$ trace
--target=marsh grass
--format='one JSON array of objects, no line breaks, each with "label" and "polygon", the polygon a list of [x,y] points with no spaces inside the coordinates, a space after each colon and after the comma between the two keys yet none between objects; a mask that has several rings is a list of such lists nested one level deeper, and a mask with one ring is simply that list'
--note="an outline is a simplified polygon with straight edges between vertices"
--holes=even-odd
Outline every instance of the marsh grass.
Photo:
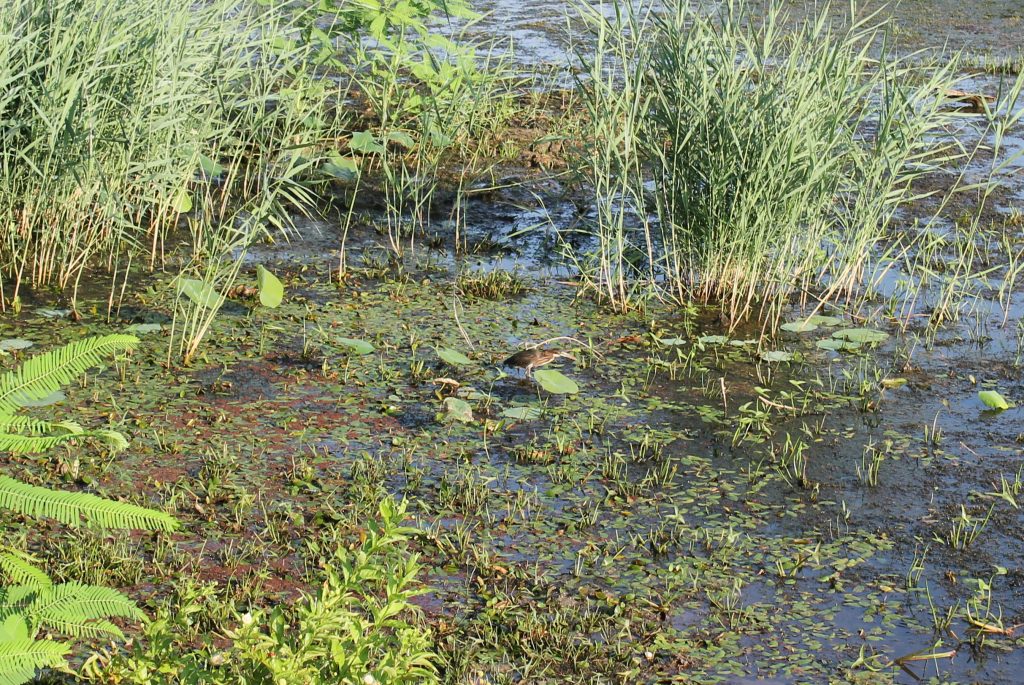
[{"label": "marsh grass", "polygon": [[[756,18],[743,0],[731,0],[712,13],[703,13],[680,1],[671,1],[664,12],[633,10],[619,4],[611,20],[596,10],[579,8],[593,34],[594,54],[581,57],[585,73],[580,83],[589,114],[588,142],[579,168],[597,203],[594,252],[574,254],[587,286],[616,307],[626,308],[645,292],[682,302],[695,299],[720,302],[730,322],[756,315],[777,321],[783,306],[795,296],[830,302],[858,291],[879,263],[884,240],[894,229],[897,212],[935,194],[941,212],[953,194],[970,189],[985,196],[991,180],[969,185],[961,175],[939,190],[928,190],[919,181],[962,167],[979,153],[947,133],[964,129],[964,116],[944,106],[942,95],[958,81],[958,60],[898,53],[889,38],[887,22],[874,13],[860,18],[854,12],[842,26],[830,22],[824,12],[794,24],[775,6]],[[996,153],[1012,109],[998,105],[976,127],[994,135]],[[1016,102],[1020,83],[1007,89],[1003,102]]]},{"label": "marsh grass", "polygon": [[308,46],[285,50],[274,44],[275,37],[289,31],[290,18],[278,9],[245,6],[233,0],[218,0],[197,5],[171,0],[108,3],[91,0],[15,0],[0,9],[0,117],[4,122],[0,164],[0,274],[4,297],[15,298],[22,284],[76,286],[84,270],[94,262],[116,269],[140,251],[148,251],[151,263],[158,261],[182,214],[196,210],[214,227],[240,211],[261,214],[259,226],[265,233],[287,229],[283,207],[308,206],[312,196],[295,181],[307,161],[300,152],[315,145],[327,123],[327,91],[303,65],[310,55]]}]

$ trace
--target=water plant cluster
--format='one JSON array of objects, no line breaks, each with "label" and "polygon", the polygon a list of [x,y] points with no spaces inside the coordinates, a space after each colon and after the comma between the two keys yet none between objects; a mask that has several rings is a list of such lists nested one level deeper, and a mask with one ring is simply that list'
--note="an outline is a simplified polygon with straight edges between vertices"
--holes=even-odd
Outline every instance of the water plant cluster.
[{"label": "water plant cluster", "polygon": [[1022,265],[1019,55],[906,51],[888,14],[822,9],[791,18],[774,2],[575,5],[570,11],[572,83],[518,78],[514,51],[475,32],[476,14],[460,0],[362,2],[11,0],[0,13],[0,683],[386,683],[841,682],[1013,682],[1022,662],[1019,424],[1024,326],[1016,297]]}]

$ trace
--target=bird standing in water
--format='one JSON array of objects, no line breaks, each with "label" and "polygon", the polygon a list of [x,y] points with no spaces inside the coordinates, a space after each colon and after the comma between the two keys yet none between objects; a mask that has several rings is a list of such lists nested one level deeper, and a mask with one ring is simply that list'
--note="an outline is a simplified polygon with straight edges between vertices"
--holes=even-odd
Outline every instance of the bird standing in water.
[{"label": "bird standing in water", "polygon": [[530,377],[534,368],[545,365],[559,358],[565,358],[575,361],[576,359],[571,353],[558,349],[547,350],[538,348],[529,348],[516,353],[504,360],[502,364],[507,367],[515,368],[524,370],[527,377]]}]

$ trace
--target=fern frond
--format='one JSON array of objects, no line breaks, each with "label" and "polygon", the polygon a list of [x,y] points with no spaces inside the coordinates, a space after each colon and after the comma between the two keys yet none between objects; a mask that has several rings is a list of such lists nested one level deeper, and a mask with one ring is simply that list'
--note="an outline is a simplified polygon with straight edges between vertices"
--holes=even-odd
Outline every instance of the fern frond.
[{"label": "fern frond", "polygon": [[92,620],[120,617],[136,620],[145,620],[145,615],[132,600],[120,592],[112,588],[69,582],[38,590],[33,599],[23,606],[21,614],[33,624],[59,630]]},{"label": "fern frond", "polygon": [[153,530],[172,531],[179,525],[175,518],[166,513],[126,503],[113,501],[86,493],[56,491],[23,483],[5,476],[0,476],[0,508],[7,508],[28,516],[53,518],[65,524],[75,527],[85,524],[103,528],[131,528]]},{"label": "fern frond", "polygon": [[10,415],[29,402],[42,399],[69,383],[90,368],[101,364],[105,357],[118,351],[134,348],[139,339],[131,335],[114,334],[105,336],[86,338],[31,358],[17,368],[0,377],[0,416]]},{"label": "fern frond", "polygon": [[82,426],[75,422],[69,421],[52,422],[31,417],[17,415],[5,416],[0,414],[0,432],[9,432],[35,436],[46,435],[79,434],[85,431]]},{"label": "fern frond", "polygon": [[0,433],[0,451],[8,452],[16,454],[26,454],[44,452],[60,444],[81,436],[72,434],[64,434],[41,437],[29,436],[7,433]]},{"label": "fern frond", "polygon": [[70,650],[69,646],[61,643],[47,640],[35,640],[26,638],[14,640],[0,641],[0,685],[21,685],[32,679],[37,669],[48,667],[62,667],[66,665],[65,657]]},{"label": "fern frond", "polygon": [[47,574],[33,564],[33,558],[28,555],[8,548],[0,550],[0,571],[16,584],[31,587],[38,589],[52,586],[52,581]]},{"label": "fern frond", "polygon": [[60,619],[56,620],[48,620],[44,623],[47,629],[75,639],[98,639],[108,640],[112,638],[123,639],[125,635],[117,625],[109,621],[101,619],[91,620]]}]

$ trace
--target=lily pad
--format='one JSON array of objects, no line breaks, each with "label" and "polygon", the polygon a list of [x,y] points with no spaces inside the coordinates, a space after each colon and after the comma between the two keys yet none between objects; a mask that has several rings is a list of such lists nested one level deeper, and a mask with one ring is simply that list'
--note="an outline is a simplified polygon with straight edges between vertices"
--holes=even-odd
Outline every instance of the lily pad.
[{"label": "lily pad", "polygon": [[788,322],[781,325],[780,329],[784,331],[796,333],[803,333],[817,330],[818,325],[808,320],[797,320],[799,321]]},{"label": "lily pad", "polygon": [[543,369],[534,372],[534,376],[542,387],[547,391],[553,394],[575,394],[579,392],[579,386],[575,381],[556,370],[550,369]]},{"label": "lily pad", "polygon": [[836,351],[850,351],[855,350],[861,347],[861,343],[837,338],[831,338],[816,341],[816,346],[821,349]]},{"label": "lily pad", "polygon": [[979,399],[989,408],[997,410],[1006,410],[1011,406],[1007,401],[999,392],[991,390],[987,390],[985,391],[980,391],[978,394]]},{"label": "lily pad", "polygon": [[677,346],[681,345],[686,344],[687,341],[683,339],[678,337],[672,338],[658,338],[658,340],[662,345],[671,346]]},{"label": "lily pad", "polygon": [[446,363],[452,365],[467,365],[472,363],[472,360],[460,352],[456,350],[448,348],[434,348],[439,358]]},{"label": "lily pad", "polygon": [[361,355],[365,355],[373,353],[375,349],[371,343],[362,340],[346,338],[337,338],[336,342],[357,354]]},{"label": "lily pad", "polygon": [[839,317],[824,315],[813,315],[807,319],[807,322],[813,324],[820,326],[831,327],[837,326],[842,324],[843,320]]},{"label": "lily pad", "polygon": [[163,325],[158,323],[139,323],[128,326],[126,330],[135,334],[145,334],[158,332],[163,329]]},{"label": "lily pad", "polygon": [[781,350],[773,350],[767,351],[761,353],[760,357],[763,361],[775,363],[782,362],[787,362],[793,360],[794,356],[792,352]]},{"label": "lily pad", "polygon": [[473,417],[471,405],[466,401],[456,397],[448,397],[443,400],[448,419],[468,423],[473,421]]},{"label": "lily pad", "polygon": [[44,307],[36,310],[36,314],[45,318],[58,319],[67,317],[71,313],[71,309],[57,309]]},{"label": "lily pad", "polygon": [[871,343],[878,343],[887,340],[890,334],[875,329],[863,328],[854,328],[836,331],[832,335],[833,338],[864,344]]},{"label": "lily pad", "polygon": [[722,344],[727,343],[728,337],[723,335],[706,335],[698,338],[697,342],[701,344]]},{"label": "lily pad", "polygon": [[12,338],[10,339],[0,340],[0,350],[6,351],[26,349],[34,344],[32,341],[18,338]]},{"label": "lily pad", "polygon": [[276,276],[261,265],[257,265],[257,282],[259,290],[259,297],[261,305],[270,308],[275,308],[279,306],[283,299],[284,290],[283,285]]},{"label": "lily pad", "polygon": [[508,407],[501,412],[502,417],[518,420],[532,420],[538,418],[543,414],[541,408],[530,406],[519,406],[517,407]]}]

